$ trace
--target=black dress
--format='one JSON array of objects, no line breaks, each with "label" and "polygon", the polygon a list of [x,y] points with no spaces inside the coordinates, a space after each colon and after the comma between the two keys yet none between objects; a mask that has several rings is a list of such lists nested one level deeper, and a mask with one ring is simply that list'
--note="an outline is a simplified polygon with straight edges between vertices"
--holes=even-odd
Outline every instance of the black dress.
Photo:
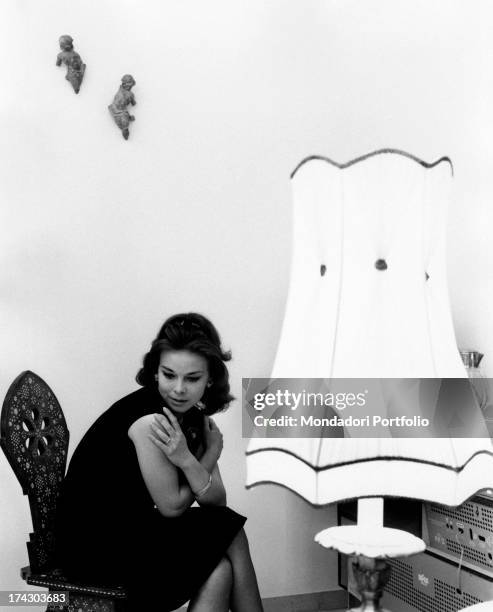
[{"label": "black dress", "polygon": [[[141,475],[134,444],[128,436],[128,428],[142,416],[162,411],[163,401],[157,389],[142,388],[121,399],[100,416],[87,432],[73,454],[63,486],[57,509],[56,550],[57,562],[69,577],[110,585],[121,584],[128,588],[130,609],[150,609],[173,610],[192,598],[219,562],[246,519],[228,508],[214,506],[189,508],[179,517],[167,518],[158,512]],[[182,425],[190,450],[195,453],[200,445],[204,415],[193,407],[186,414]]]}]

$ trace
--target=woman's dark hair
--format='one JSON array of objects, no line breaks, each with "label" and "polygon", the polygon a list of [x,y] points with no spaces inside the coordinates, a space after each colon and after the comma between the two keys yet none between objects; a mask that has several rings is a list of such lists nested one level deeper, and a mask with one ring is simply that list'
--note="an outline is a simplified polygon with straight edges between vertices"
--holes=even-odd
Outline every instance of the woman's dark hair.
[{"label": "woman's dark hair", "polygon": [[157,372],[161,354],[164,351],[186,350],[204,357],[208,364],[209,375],[212,384],[206,388],[202,400],[205,405],[204,413],[210,415],[226,409],[234,397],[230,394],[229,375],[225,363],[231,359],[231,352],[222,350],[220,337],[214,325],[204,316],[196,313],[186,313],[172,316],[165,321],[156,337],[153,341],[150,350],[143,358],[143,366],[136,375],[136,380],[140,385],[148,387],[157,387],[155,376]]}]

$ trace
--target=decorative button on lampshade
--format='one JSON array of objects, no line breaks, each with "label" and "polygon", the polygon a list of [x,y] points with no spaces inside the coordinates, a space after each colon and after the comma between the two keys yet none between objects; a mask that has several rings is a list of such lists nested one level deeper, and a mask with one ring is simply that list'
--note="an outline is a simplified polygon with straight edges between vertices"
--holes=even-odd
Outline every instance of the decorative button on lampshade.
[{"label": "decorative button on lampshade", "polygon": [[[446,214],[453,167],[446,156],[431,164],[399,150],[380,150],[342,165],[318,156],[303,160],[292,174],[294,208],[291,274],[287,306],[271,378],[466,378],[466,373],[456,345],[448,297],[445,254]],[[490,438],[380,438],[290,438],[252,438],[247,451],[247,486],[270,482],[289,488],[317,506],[345,499],[388,495],[430,500],[456,506],[480,489],[493,486],[493,456]],[[389,545],[399,548],[395,535],[381,530],[381,506],[374,503],[378,517],[354,533],[327,530],[316,537],[324,545],[375,558],[415,552],[425,544],[404,539],[399,553]],[[363,513],[360,507],[358,522],[370,520],[370,503]]]}]

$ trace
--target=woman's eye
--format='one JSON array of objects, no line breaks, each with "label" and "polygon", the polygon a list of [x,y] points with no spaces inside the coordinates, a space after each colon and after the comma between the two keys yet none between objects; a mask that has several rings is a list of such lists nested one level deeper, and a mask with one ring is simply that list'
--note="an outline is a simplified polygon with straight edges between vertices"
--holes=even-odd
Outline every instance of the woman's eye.
[{"label": "woman's eye", "polygon": [[172,379],[173,377],[173,375],[169,373],[163,372],[163,376],[167,379]]},{"label": "woman's eye", "polygon": [[197,382],[201,379],[199,378],[188,378],[189,382]]}]

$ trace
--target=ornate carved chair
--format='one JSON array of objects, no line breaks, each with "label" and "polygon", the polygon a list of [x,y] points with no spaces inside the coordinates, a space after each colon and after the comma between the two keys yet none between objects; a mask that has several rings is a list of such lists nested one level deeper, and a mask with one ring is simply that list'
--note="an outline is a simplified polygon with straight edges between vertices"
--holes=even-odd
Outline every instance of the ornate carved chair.
[{"label": "ornate carved chair", "polygon": [[[108,588],[69,581],[53,563],[55,509],[65,471],[69,439],[69,433],[61,406],[47,384],[33,372],[25,371],[16,378],[9,389],[3,404],[0,423],[0,444],[25,494],[29,500],[33,526],[33,532],[27,545],[30,565],[21,569],[21,576],[28,584],[48,588],[50,592],[59,591],[68,592],[69,604],[63,609],[69,612],[119,612],[126,609],[125,603],[126,593],[122,587]],[[60,610],[60,606],[48,605],[47,610]]]}]

